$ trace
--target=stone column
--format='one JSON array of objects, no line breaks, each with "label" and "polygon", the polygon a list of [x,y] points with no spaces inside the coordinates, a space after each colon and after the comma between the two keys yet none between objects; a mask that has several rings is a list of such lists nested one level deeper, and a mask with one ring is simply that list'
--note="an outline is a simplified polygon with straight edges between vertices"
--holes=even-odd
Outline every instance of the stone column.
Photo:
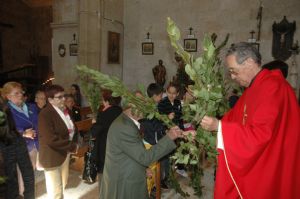
[{"label": "stone column", "polygon": [[78,60],[79,64],[86,65],[92,68],[100,70],[101,56],[101,37],[102,33],[101,28],[102,20],[101,13],[103,2],[103,0],[79,0],[79,55]]},{"label": "stone column", "polygon": [[74,68],[74,66],[78,64],[78,59],[76,55],[70,53],[70,46],[73,42],[73,35],[76,34],[76,38],[78,38],[78,0],[53,0],[53,21],[51,24],[53,34],[52,41],[52,66],[54,74],[54,83],[56,83],[64,86],[67,92],[71,84],[75,82],[77,74]]}]

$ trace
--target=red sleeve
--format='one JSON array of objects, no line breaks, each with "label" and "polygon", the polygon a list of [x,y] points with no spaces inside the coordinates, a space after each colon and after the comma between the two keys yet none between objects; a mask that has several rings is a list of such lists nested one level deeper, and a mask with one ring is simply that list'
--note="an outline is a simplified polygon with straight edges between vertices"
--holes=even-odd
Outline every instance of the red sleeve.
[{"label": "red sleeve", "polygon": [[[251,96],[249,92],[248,98],[241,102],[238,106],[222,119],[222,132],[226,157],[231,168],[242,173],[247,172],[255,163],[268,144],[268,143],[273,135],[276,122],[280,114],[281,101],[283,94],[279,84],[273,82],[272,84],[265,84],[254,92],[255,96]],[[247,112],[247,121],[245,125],[242,124],[241,120],[236,118],[236,114],[239,117],[243,117],[243,114],[238,114],[244,107],[245,103],[248,109]]]}]

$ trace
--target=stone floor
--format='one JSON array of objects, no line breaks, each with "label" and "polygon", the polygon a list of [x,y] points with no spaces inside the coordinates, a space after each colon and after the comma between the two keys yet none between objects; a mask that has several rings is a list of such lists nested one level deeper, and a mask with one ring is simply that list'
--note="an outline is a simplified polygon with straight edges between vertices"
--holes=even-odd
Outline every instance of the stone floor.
[{"label": "stone floor", "polygon": [[[70,174],[67,186],[65,192],[65,199],[97,199],[99,195],[98,192],[98,183],[88,184],[84,183],[81,179],[81,173],[70,169]],[[213,199],[213,168],[209,166],[204,173],[204,177],[203,181],[205,186],[204,191],[203,199]],[[44,176],[43,172],[37,172],[36,177],[36,199],[46,199],[47,197]],[[183,190],[187,192],[191,195],[188,199],[195,199],[198,197],[193,196],[192,190],[188,185],[188,179],[183,177],[177,177],[181,185]],[[175,193],[175,191],[171,189],[167,190],[162,190],[162,199],[183,199],[180,195]]]}]

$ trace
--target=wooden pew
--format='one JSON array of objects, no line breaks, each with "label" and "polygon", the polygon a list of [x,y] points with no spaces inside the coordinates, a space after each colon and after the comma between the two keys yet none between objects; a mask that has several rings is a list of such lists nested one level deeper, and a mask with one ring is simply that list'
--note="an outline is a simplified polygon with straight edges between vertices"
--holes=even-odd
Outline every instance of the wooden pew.
[{"label": "wooden pew", "polygon": [[87,118],[89,119],[85,119],[80,121],[75,122],[75,126],[77,127],[78,131],[81,131],[87,133],[90,129],[92,126],[92,118]]},{"label": "wooden pew", "polygon": [[[71,157],[75,159],[75,161],[71,164],[70,168],[77,171],[82,172],[84,167],[84,156],[86,152],[87,152],[89,148],[88,143],[87,143],[84,145],[80,146],[76,154],[71,155],[73,156]],[[86,119],[81,121],[75,122],[75,126],[77,127],[78,131],[81,131],[87,134],[92,126],[92,119],[90,118],[91,119]]]},{"label": "wooden pew", "polygon": [[90,107],[89,106],[87,107],[81,107],[80,109],[80,113],[82,120],[84,120],[88,118],[89,118],[91,117],[88,117],[92,115],[92,111]]}]

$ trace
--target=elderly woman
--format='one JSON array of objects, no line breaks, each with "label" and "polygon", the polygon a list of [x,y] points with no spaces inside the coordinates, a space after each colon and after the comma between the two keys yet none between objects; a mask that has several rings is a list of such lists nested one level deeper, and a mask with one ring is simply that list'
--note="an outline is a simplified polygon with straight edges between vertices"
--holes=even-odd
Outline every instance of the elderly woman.
[{"label": "elderly woman", "polygon": [[73,122],[64,104],[65,99],[64,94],[64,90],[61,86],[57,85],[50,85],[46,90],[46,95],[48,102],[45,108],[43,108],[39,114],[39,122],[38,126],[40,131],[40,145],[39,160],[41,165],[44,169],[48,198],[51,199],[63,198],[64,189],[67,183],[69,171],[69,165],[70,153],[75,151],[77,146],[75,140],[77,136],[76,130]]},{"label": "elderly woman", "polygon": [[[20,83],[16,82],[7,82],[3,87],[2,91],[2,95],[8,100],[8,106],[12,115],[17,130],[21,136],[25,139],[30,158],[34,170],[36,167],[36,159],[39,146],[38,143],[38,111],[36,105],[34,104],[25,103],[24,92]],[[20,171],[18,171],[19,185],[19,190],[21,195],[23,194],[24,188],[23,182]]]},{"label": "elderly woman", "polygon": [[35,95],[35,102],[37,106],[38,110],[39,113],[40,111],[40,110],[46,106],[46,101],[47,103],[46,98],[46,96],[44,91],[42,90],[38,90]]},{"label": "elderly woman", "polygon": [[5,167],[3,173],[1,173],[1,176],[5,176],[6,179],[4,184],[1,184],[0,198],[13,198],[11,199],[19,198],[18,182],[17,173],[17,164],[18,164],[24,180],[24,188],[25,186],[24,195],[24,199],[34,199],[34,174],[31,162],[28,153],[25,141],[16,130],[13,119],[11,113],[9,109],[0,96],[0,150],[2,155],[3,161],[1,166]]}]

